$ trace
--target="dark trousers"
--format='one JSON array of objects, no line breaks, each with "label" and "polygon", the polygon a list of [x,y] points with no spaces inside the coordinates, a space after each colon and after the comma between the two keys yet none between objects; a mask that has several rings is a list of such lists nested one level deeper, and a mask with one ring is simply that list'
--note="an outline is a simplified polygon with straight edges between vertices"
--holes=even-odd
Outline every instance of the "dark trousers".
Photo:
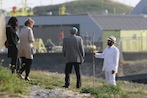
[{"label": "dark trousers", "polygon": [[14,65],[16,69],[16,67],[18,58],[17,60],[17,56],[12,56],[11,59],[11,65]]},{"label": "dark trousers", "polygon": [[12,74],[16,72],[15,71],[17,66],[17,56],[15,55],[14,54],[11,58],[11,64],[10,68],[12,72]]},{"label": "dark trousers", "polygon": [[65,86],[69,86],[70,84],[70,75],[72,71],[72,67],[74,66],[76,74],[77,82],[76,86],[78,89],[81,85],[81,80],[80,69],[80,65],[79,67],[80,63],[74,62],[69,62],[71,63],[66,63],[65,72]]},{"label": "dark trousers", "polygon": [[21,67],[21,60],[22,59],[18,58],[16,66],[16,71],[18,72]]},{"label": "dark trousers", "polygon": [[11,58],[11,62],[10,62],[13,67],[13,69],[16,69],[18,57],[18,50],[16,46],[14,44],[13,46],[9,46],[8,51],[8,58]]},{"label": "dark trousers", "polygon": [[22,63],[20,70],[20,74],[21,74],[25,71],[26,74],[25,77],[28,77],[29,75],[32,63],[32,59],[26,59],[25,57],[21,57],[21,65]]}]

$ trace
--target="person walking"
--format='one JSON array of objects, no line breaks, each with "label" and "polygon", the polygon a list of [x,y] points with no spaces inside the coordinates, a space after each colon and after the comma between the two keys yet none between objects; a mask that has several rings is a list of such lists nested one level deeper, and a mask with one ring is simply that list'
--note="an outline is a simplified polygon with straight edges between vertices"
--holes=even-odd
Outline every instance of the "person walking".
[{"label": "person walking", "polygon": [[8,55],[7,53],[8,58],[11,58],[11,62],[10,66],[9,66],[13,74],[14,72],[15,74],[17,64],[18,56],[18,47],[17,47],[19,39],[18,35],[16,33],[18,29],[18,21],[16,17],[11,17],[8,21],[8,23],[6,29],[6,35],[7,41],[4,43],[8,45],[7,47],[8,49]]},{"label": "person walking", "polygon": [[[21,58],[21,62],[22,64],[20,69],[19,72],[20,77],[25,78],[25,80],[31,81],[30,80],[29,75],[32,63],[33,58],[33,54],[32,52],[33,44],[31,44],[35,41],[33,31],[32,29],[34,24],[34,20],[32,18],[28,18],[25,23],[24,25],[25,25],[21,30],[20,34],[20,38],[19,53],[19,57]],[[25,77],[22,76],[22,74],[25,70]]]},{"label": "person walking", "polygon": [[65,60],[66,65],[65,68],[65,85],[62,87],[68,88],[70,84],[70,75],[72,71],[72,67],[74,66],[76,74],[77,81],[76,86],[76,88],[80,88],[81,86],[81,79],[80,68],[80,64],[83,63],[85,56],[85,52],[83,43],[83,39],[79,36],[76,35],[78,31],[79,30],[75,27],[73,27],[70,29],[70,33],[71,35],[69,36],[64,38],[63,41],[63,53]]},{"label": "person walking", "polygon": [[115,79],[117,71],[118,73],[119,58],[119,54],[120,56],[119,49],[113,44],[116,42],[116,38],[114,36],[110,36],[107,40],[107,45],[108,45],[104,50],[102,53],[95,53],[95,57],[98,58],[104,58],[104,61],[102,71],[105,71],[105,78],[107,82],[115,86],[116,86],[116,81]]}]

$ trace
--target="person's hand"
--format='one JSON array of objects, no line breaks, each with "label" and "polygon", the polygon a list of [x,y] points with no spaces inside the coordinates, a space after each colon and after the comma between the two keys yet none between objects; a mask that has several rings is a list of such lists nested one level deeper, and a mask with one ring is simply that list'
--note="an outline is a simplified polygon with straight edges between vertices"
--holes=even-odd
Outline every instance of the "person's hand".
[{"label": "person's hand", "polygon": [[92,54],[94,57],[96,53],[94,52],[92,52]]},{"label": "person's hand", "polygon": [[116,71],[112,70],[112,74],[116,73],[114,72]]}]

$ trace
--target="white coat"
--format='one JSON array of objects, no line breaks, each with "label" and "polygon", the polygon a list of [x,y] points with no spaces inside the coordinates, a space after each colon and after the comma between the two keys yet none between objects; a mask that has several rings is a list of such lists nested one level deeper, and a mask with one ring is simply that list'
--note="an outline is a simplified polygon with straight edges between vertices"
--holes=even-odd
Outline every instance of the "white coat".
[{"label": "white coat", "polygon": [[20,38],[19,53],[19,57],[24,57],[28,59],[33,59],[33,55],[31,49],[33,46],[33,44],[32,44],[34,41],[34,35],[32,29],[30,27],[24,26],[21,30],[19,38]]},{"label": "white coat", "polygon": [[95,56],[97,58],[104,58],[104,61],[102,71],[111,71],[111,73],[113,69],[114,70],[116,74],[118,71],[119,58],[120,52],[119,54],[119,50],[116,46],[112,45],[111,47],[109,46],[107,46],[103,52],[104,53],[96,53]]}]

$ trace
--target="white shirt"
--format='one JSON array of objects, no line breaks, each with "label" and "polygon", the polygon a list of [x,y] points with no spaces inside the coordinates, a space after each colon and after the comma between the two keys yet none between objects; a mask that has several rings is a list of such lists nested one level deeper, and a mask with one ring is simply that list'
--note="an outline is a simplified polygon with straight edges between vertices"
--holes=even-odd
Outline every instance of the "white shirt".
[{"label": "white shirt", "polygon": [[111,47],[109,46],[107,46],[103,52],[104,53],[96,53],[95,56],[97,58],[104,58],[104,61],[102,71],[110,71],[114,70],[116,74],[118,70],[119,56],[120,52],[119,54],[119,50],[116,46],[112,45]]}]

